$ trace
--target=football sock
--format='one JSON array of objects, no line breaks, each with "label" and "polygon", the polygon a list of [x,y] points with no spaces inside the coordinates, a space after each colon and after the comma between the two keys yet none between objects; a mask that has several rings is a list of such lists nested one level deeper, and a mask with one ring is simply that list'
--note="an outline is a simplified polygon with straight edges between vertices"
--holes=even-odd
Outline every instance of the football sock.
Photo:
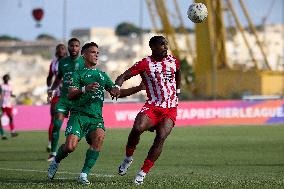
[{"label": "football sock", "polygon": [[61,145],[58,150],[57,152],[57,156],[56,154],[55,159],[56,163],[60,163],[61,160],[65,158],[70,154],[65,152],[64,153],[63,146],[64,145]]},{"label": "football sock", "polygon": [[0,135],[3,136],[4,135],[4,131],[2,127],[0,129]]},{"label": "football sock", "polygon": [[126,156],[128,157],[133,156],[134,150],[135,152],[135,146],[134,148],[130,148],[126,146]]},{"label": "football sock", "polygon": [[142,170],[144,171],[142,172],[148,173],[151,168],[154,164],[155,163],[150,160],[146,159],[145,159],[144,163],[141,169]]},{"label": "football sock", "polygon": [[12,123],[8,126],[10,126],[10,129],[13,134],[15,132],[14,128],[14,124]]},{"label": "football sock", "polygon": [[58,119],[55,119],[53,125],[54,125],[52,130],[51,151],[52,152],[56,152],[56,149],[58,144],[60,132],[60,129],[62,124],[62,120]]},{"label": "football sock", "polygon": [[89,173],[91,169],[95,164],[100,152],[95,150],[91,148],[89,148],[86,153],[86,156],[84,165],[81,172],[84,173],[89,174]]}]

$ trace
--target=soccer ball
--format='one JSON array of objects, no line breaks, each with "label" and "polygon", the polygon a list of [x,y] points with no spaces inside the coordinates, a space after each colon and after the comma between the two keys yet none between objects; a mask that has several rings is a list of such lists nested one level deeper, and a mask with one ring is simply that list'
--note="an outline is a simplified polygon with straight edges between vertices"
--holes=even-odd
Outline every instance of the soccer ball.
[{"label": "soccer ball", "polygon": [[206,6],[202,3],[194,3],[190,5],[187,12],[188,17],[192,22],[196,23],[200,23],[204,21],[207,17],[208,15],[208,11]]}]

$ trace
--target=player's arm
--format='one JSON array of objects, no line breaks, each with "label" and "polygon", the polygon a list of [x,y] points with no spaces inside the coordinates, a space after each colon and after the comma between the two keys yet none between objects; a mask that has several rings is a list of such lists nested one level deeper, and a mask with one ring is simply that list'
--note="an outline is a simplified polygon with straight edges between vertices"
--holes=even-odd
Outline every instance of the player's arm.
[{"label": "player's arm", "polygon": [[177,62],[177,69],[175,74],[176,84],[177,94],[178,96],[181,92],[181,73],[180,64],[181,63]]},{"label": "player's arm", "polygon": [[67,99],[73,100],[78,98],[83,94],[87,92],[95,92],[99,87],[100,86],[99,83],[95,82],[93,83],[86,85],[88,86],[77,87],[71,86],[73,87],[69,87],[68,93],[67,97],[69,98]]},{"label": "player's arm", "polygon": [[53,75],[51,65],[53,64],[50,64],[49,72],[46,80],[47,87],[50,88],[50,87],[52,83],[52,81]]},{"label": "player's arm", "polygon": [[126,89],[122,89],[120,90],[120,94],[119,98],[123,98],[129,96],[130,96],[142,90],[145,90],[145,87],[143,82],[141,82],[140,85]]},{"label": "player's arm", "polygon": [[132,72],[130,70],[126,70],[124,73],[117,77],[116,82],[115,80],[115,85],[119,86],[120,88],[124,82],[133,76]]}]

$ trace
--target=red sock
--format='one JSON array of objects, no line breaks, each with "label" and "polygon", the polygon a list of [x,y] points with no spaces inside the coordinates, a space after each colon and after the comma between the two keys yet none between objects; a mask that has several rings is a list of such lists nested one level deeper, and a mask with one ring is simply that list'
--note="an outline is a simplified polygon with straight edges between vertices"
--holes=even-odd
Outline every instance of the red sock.
[{"label": "red sock", "polygon": [[130,148],[126,146],[126,156],[128,157],[132,156],[135,150],[135,148]]},{"label": "red sock", "polygon": [[10,127],[10,129],[13,133],[14,131],[14,124],[13,123],[9,125]]},{"label": "red sock", "polygon": [[144,171],[142,172],[148,173],[151,168],[154,164],[155,163],[150,160],[146,159],[145,159],[144,163],[141,169],[142,170]]}]

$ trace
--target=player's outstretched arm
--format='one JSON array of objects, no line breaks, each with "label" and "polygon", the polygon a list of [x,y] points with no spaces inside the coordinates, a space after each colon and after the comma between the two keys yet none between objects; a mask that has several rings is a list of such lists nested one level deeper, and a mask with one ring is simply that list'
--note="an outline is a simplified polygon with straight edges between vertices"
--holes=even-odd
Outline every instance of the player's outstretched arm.
[{"label": "player's outstretched arm", "polygon": [[115,80],[115,85],[118,85],[119,87],[122,86],[122,85],[124,82],[125,81],[132,77],[133,76],[130,70],[126,70],[124,73],[117,77],[116,82]]},{"label": "player's outstretched arm", "polygon": [[119,98],[123,98],[129,96],[130,96],[142,90],[145,90],[145,87],[142,81],[140,84],[140,85],[126,89],[122,89],[120,90],[120,94]]}]

